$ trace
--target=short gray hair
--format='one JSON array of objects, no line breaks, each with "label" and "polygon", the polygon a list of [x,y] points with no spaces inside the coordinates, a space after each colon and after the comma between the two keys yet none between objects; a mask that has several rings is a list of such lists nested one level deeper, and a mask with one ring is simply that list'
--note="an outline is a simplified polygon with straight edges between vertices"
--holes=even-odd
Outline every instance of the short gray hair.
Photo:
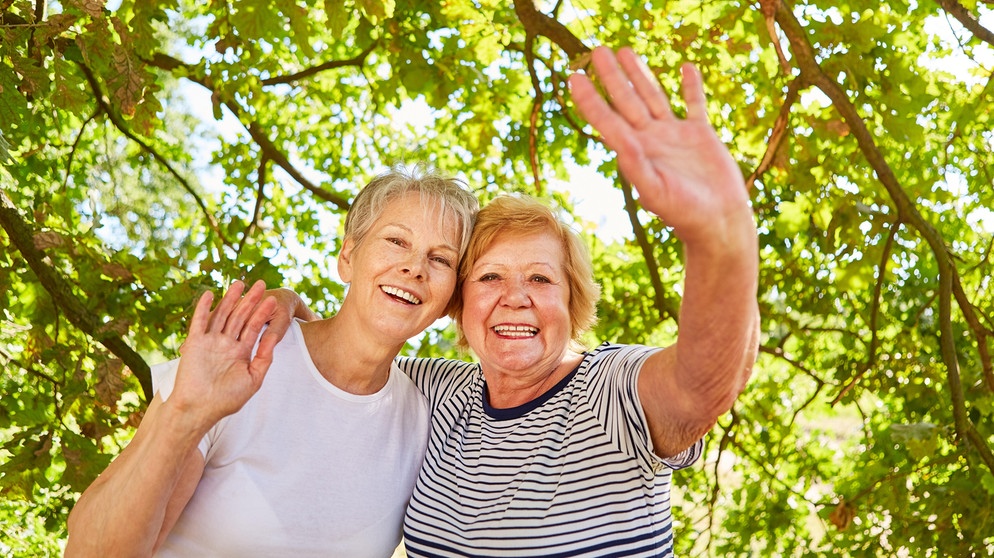
[{"label": "short gray hair", "polygon": [[452,214],[457,220],[460,231],[459,248],[459,259],[465,253],[479,207],[479,200],[468,191],[464,182],[455,178],[442,176],[437,170],[425,163],[418,163],[411,167],[396,165],[373,179],[356,195],[346,215],[344,237],[352,239],[356,246],[362,243],[373,224],[379,217],[386,206],[395,198],[412,192],[420,194],[422,202],[431,201],[439,205],[441,215]]}]

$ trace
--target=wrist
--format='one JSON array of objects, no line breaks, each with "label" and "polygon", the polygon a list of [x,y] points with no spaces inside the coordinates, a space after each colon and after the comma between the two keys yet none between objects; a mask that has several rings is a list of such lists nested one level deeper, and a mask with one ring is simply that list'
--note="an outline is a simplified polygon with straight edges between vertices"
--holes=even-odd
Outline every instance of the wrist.
[{"label": "wrist", "polygon": [[179,448],[195,447],[207,433],[216,423],[218,419],[209,416],[196,406],[184,403],[174,392],[171,397],[164,401],[157,418],[162,432]]},{"label": "wrist", "polygon": [[745,262],[752,262],[758,265],[758,233],[754,215],[750,206],[744,205],[710,220],[694,234],[684,234],[679,237],[684,246],[686,258],[707,261],[741,260]]}]

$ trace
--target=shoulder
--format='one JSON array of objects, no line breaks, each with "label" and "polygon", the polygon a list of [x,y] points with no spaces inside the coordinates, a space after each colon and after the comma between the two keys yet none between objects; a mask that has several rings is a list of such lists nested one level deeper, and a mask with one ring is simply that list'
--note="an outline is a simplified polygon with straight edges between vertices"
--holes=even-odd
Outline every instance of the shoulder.
[{"label": "shoulder", "polygon": [[637,371],[645,361],[653,354],[662,350],[662,348],[653,346],[621,344],[605,342],[588,353],[587,361],[591,370],[614,369],[626,369]]},{"label": "shoulder", "polygon": [[433,374],[452,375],[457,376],[471,374],[479,367],[476,363],[450,359],[436,358],[404,357],[399,357],[395,360],[399,368],[410,376],[414,377],[421,374]]},{"label": "shoulder", "polygon": [[411,378],[399,366],[396,361],[391,368],[389,380],[390,388],[396,391],[396,397],[400,398],[408,404],[425,405],[425,397]]},{"label": "shoulder", "polygon": [[472,385],[481,375],[478,364],[464,361],[438,358],[425,358],[401,357],[397,359],[398,367],[407,374],[421,392],[431,401],[437,401],[448,397]]}]

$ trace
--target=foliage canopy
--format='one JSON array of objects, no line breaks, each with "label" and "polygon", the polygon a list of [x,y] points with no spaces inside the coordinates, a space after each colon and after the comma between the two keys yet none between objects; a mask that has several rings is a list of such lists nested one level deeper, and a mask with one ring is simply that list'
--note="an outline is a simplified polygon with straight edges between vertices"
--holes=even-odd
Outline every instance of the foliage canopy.
[{"label": "foliage canopy", "polygon": [[[604,294],[594,338],[665,344],[675,332],[682,266],[680,249],[663,224],[636,210],[630,189],[573,109],[564,82],[593,45],[631,46],[646,57],[669,92],[677,90],[676,65],[690,59],[704,71],[713,121],[748,176],[761,233],[762,354],[749,389],[709,437],[704,469],[677,475],[684,499],[678,506],[678,554],[692,556],[963,556],[994,555],[994,389],[991,255],[994,248],[994,35],[990,0],[725,2],[590,0],[555,2],[472,0],[237,1],[77,0],[0,2],[0,391],[0,553],[19,556],[59,552],[66,514],[77,496],[131,437],[148,393],[148,364],[176,356],[191,303],[202,289],[219,290],[233,278],[263,279],[301,291],[319,312],[332,312],[343,291],[332,272],[340,219],[358,185],[392,162],[423,160],[467,179],[483,201],[500,192],[517,191],[552,197],[568,211],[573,197],[553,185],[590,164],[622,193],[632,230],[622,242],[598,239],[596,226],[576,217],[591,244]],[[452,331],[436,328],[410,344],[412,353],[453,355]]]}]

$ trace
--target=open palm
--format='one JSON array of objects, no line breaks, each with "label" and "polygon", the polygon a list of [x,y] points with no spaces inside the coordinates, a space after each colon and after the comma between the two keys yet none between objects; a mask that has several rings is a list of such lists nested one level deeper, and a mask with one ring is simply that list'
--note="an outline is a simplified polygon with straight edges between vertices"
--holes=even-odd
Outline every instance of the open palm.
[{"label": "open palm", "polygon": [[570,79],[572,96],[579,111],[601,135],[606,145],[616,151],[620,170],[637,189],[641,206],[662,218],[684,242],[712,233],[726,215],[737,219],[748,210],[748,196],[741,172],[725,145],[721,142],[708,120],[701,76],[691,64],[681,67],[683,94],[687,109],[686,118],[679,118],[674,114],[667,96],[642,60],[630,49],[621,49],[616,55],[607,47],[597,47],[592,54],[592,61],[599,80],[610,99],[610,104],[603,98],[586,75],[574,74]]},{"label": "open palm", "polygon": [[[239,410],[258,390],[271,363],[275,341],[271,338],[259,338],[260,333],[272,313],[276,303],[272,298],[263,298],[265,285],[259,281],[241,298],[244,287],[242,283],[235,282],[212,313],[210,309],[213,298],[210,292],[204,294],[198,302],[191,321],[188,337],[184,343],[174,390],[170,398],[173,403],[189,409],[190,418],[209,427],[222,418]],[[260,344],[253,355],[257,340]]]}]

